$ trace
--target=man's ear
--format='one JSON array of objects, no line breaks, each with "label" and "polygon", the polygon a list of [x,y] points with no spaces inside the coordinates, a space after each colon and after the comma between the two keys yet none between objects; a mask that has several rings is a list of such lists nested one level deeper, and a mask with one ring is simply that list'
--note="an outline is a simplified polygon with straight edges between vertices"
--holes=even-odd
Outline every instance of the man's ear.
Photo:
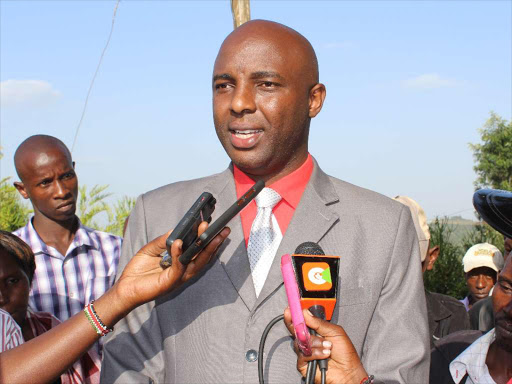
[{"label": "man's ear", "polygon": [[427,270],[432,270],[435,263],[440,254],[440,248],[439,246],[435,246],[435,247],[429,249],[428,251],[428,255],[429,261],[428,260]]},{"label": "man's ear", "polygon": [[14,182],[13,184],[14,186],[18,191],[24,199],[29,199],[29,196],[23,183],[24,182]]},{"label": "man's ear", "polygon": [[310,90],[309,95],[309,118],[313,118],[321,111],[326,95],[326,89],[324,85],[320,83],[318,83]]}]

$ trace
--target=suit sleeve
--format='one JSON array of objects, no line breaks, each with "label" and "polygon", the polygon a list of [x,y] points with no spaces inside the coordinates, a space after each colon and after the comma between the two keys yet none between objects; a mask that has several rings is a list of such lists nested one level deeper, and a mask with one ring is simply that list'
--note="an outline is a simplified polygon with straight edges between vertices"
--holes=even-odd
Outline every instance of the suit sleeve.
[{"label": "suit sleeve", "polygon": [[421,267],[418,241],[409,209],[404,206],[400,213],[400,217],[390,261],[379,298],[368,331],[362,357],[363,363],[368,373],[375,375],[376,382],[389,384],[394,383],[427,383],[429,375],[430,352],[426,302]]},{"label": "suit sleeve", "polygon": [[[101,382],[110,383],[141,383],[164,382],[164,365],[162,357],[163,352],[161,331],[155,311],[151,311],[154,307],[154,302],[150,302],[137,308],[131,312],[115,326],[114,332],[108,336],[104,346],[101,376]],[[119,277],[129,261],[138,250],[148,242],[147,230],[143,196],[140,196],[130,216],[125,240],[123,242],[122,250],[117,277]]]}]

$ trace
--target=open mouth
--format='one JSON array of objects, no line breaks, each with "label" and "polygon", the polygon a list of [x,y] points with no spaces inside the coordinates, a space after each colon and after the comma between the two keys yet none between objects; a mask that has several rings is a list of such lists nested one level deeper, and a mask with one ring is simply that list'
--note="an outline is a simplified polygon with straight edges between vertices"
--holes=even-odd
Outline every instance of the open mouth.
[{"label": "open mouth", "polygon": [[246,139],[252,137],[256,134],[263,132],[263,130],[259,129],[252,129],[250,130],[231,130],[232,133],[237,137],[242,139]]},{"label": "open mouth", "polygon": [[236,148],[243,149],[249,149],[255,146],[258,141],[262,136],[264,132],[263,129],[229,129],[230,133],[231,144]]}]

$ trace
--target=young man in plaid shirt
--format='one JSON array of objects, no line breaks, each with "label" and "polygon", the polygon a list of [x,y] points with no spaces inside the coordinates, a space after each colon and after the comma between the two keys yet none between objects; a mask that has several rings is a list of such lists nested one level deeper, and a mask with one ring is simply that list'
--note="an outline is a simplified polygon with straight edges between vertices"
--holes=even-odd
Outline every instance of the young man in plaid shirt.
[{"label": "young man in plaid shirt", "polygon": [[[87,304],[101,296],[114,283],[122,242],[121,238],[83,226],[75,213],[78,193],[78,182],[70,152],[64,144],[56,138],[44,135],[36,135],[28,138],[17,149],[14,157],[16,170],[21,181],[13,183],[23,198],[30,199],[35,214],[27,225],[13,232],[31,247],[35,255],[36,267],[30,295],[30,307],[37,311],[49,312],[63,322],[84,308]],[[98,344],[95,348],[101,353],[101,348]]]}]

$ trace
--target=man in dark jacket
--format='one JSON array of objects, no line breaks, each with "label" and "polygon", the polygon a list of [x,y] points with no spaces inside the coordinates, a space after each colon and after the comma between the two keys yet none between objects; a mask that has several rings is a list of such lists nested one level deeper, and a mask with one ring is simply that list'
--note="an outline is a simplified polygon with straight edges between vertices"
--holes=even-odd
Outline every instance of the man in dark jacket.
[{"label": "man in dark jacket", "polygon": [[[435,341],[449,334],[457,331],[470,329],[468,315],[463,304],[451,296],[425,291],[427,306],[431,348]],[[423,273],[432,270],[433,266],[440,254],[440,246],[430,247],[430,234],[425,213],[419,204],[411,198],[404,196],[398,196],[394,199],[405,205],[410,209],[419,242]]]},{"label": "man in dark jacket", "polygon": [[429,327],[431,338],[431,346],[434,346],[434,341],[454,332],[470,329],[469,319],[463,304],[456,299],[450,296],[431,292],[425,290],[427,304]]}]

